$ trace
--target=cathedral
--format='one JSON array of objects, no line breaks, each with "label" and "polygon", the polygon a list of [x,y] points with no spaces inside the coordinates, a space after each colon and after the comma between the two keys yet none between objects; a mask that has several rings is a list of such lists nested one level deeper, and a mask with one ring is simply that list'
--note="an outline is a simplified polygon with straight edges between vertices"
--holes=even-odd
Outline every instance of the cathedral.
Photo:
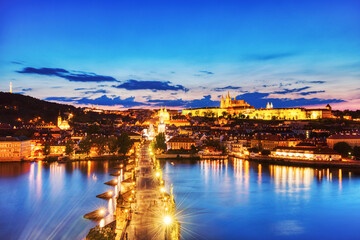
[{"label": "cathedral", "polygon": [[230,96],[229,92],[228,92],[225,98],[225,101],[223,96],[221,96],[221,99],[220,108],[223,109],[231,108],[236,109],[241,109],[254,108],[251,106],[243,100],[236,100],[235,96],[233,100],[232,100]]},{"label": "cathedral", "polygon": [[210,117],[218,117],[230,115],[237,116],[241,116],[244,118],[252,119],[271,120],[311,120],[327,118],[333,118],[330,105],[327,105],[325,108],[311,109],[301,107],[287,108],[274,108],[273,103],[267,103],[266,108],[255,109],[254,107],[247,103],[243,100],[236,100],[236,98],[231,99],[229,92],[228,92],[225,98],[221,95],[220,107],[209,107],[201,108],[183,109],[182,112],[183,115],[195,116]]},{"label": "cathedral", "polygon": [[207,107],[203,108],[183,109],[181,114],[185,115],[198,116],[219,117],[230,114],[233,115],[244,114],[242,115],[250,114],[255,108],[243,100],[236,100],[235,96],[233,99],[230,96],[229,92],[228,92],[225,98],[222,95],[221,98],[220,107]]}]

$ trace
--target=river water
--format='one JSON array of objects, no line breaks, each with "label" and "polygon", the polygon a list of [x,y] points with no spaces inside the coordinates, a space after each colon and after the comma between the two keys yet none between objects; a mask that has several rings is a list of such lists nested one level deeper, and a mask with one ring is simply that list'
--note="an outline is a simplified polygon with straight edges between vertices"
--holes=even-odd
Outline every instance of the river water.
[{"label": "river water", "polygon": [[[182,224],[181,232],[184,239],[338,239],[360,239],[357,232],[360,216],[360,172],[350,171],[343,169],[318,169],[260,164],[239,159],[231,159],[222,161],[167,161],[162,163],[163,173],[168,193],[172,184],[178,211],[177,217]],[[0,239],[82,239],[96,223],[82,218],[84,214],[102,207],[111,213],[112,202],[96,198],[95,196],[114,188],[103,184],[115,178],[109,175],[114,164],[106,161],[84,161],[64,164],[52,163],[0,163]]]}]

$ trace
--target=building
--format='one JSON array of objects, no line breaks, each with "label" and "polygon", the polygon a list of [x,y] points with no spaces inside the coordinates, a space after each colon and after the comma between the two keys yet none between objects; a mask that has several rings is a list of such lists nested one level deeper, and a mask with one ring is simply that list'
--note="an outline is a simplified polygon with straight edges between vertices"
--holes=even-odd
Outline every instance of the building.
[{"label": "building", "polygon": [[23,159],[31,156],[31,142],[28,138],[24,137],[14,137],[9,136],[5,137],[0,137],[0,161],[20,161]]},{"label": "building", "polygon": [[327,140],[327,145],[331,148],[333,148],[335,144],[341,142],[345,142],[351,146],[352,148],[356,146],[360,146],[360,135],[331,135]]},{"label": "building", "polygon": [[318,109],[296,108],[273,108],[272,103],[271,103],[270,107],[268,103],[267,108],[263,108],[254,110],[248,115],[250,119],[273,120],[311,120],[327,118],[332,118],[332,114],[330,105],[328,105],[323,109]]},{"label": "building", "polygon": [[210,117],[217,117],[224,116],[229,114],[234,115],[241,114],[246,115],[248,114],[255,109],[254,107],[247,103],[243,100],[236,100],[235,96],[233,99],[230,96],[229,91],[225,98],[225,100],[223,96],[221,98],[220,107],[208,107],[204,108],[184,109],[182,110],[182,114],[185,115],[197,116]]},{"label": "building", "polygon": [[338,154],[338,153],[331,149],[326,147],[314,147],[316,146],[311,147],[311,146],[302,147],[296,146],[298,147],[278,147],[274,149],[271,153],[271,156],[277,158],[285,158],[290,159],[324,161],[337,161],[341,160],[341,155]]},{"label": "building", "polygon": [[58,116],[57,125],[61,130],[69,130],[70,128],[70,126],[67,120],[64,120],[60,117],[62,116]]},{"label": "building", "polygon": [[187,137],[172,137],[167,143],[167,147],[169,151],[169,149],[178,150],[182,149],[186,150],[190,150],[192,145],[196,146],[195,145],[195,140],[191,138]]},{"label": "building", "polygon": [[197,108],[191,109],[183,109],[182,112],[183,115],[195,116],[210,117],[219,117],[229,115],[236,115],[251,119],[270,120],[311,120],[327,118],[334,118],[332,114],[331,107],[329,104],[324,108],[314,109],[310,109],[298,107],[294,108],[274,108],[273,103],[267,103],[266,108],[255,109],[254,107],[247,103],[243,100],[236,100],[236,98],[231,99],[229,92],[225,98],[222,95],[220,103],[220,107]]},{"label": "building", "polygon": [[293,138],[287,139],[282,137],[278,135],[257,135],[250,141],[251,147],[252,148],[257,148],[260,150],[272,150],[277,147],[292,147],[297,145],[302,141],[299,139],[291,139]]}]

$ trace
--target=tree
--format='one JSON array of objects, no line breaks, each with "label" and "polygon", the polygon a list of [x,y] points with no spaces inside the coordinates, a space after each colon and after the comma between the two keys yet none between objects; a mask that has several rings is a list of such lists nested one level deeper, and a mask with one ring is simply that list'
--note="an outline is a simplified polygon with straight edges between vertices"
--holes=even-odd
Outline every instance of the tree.
[{"label": "tree", "polygon": [[113,136],[109,138],[107,142],[107,145],[110,153],[113,154],[117,153],[118,151],[118,141],[116,137]]},{"label": "tree", "polygon": [[359,146],[355,146],[353,150],[353,155],[357,158],[355,159],[359,159],[360,157],[360,147]]},{"label": "tree", "polygon": [[72,140],[70,138],[66,143],[65,150],[65,154],[68,155],[72,155],[72,154],[74,150],[74,144]]},{"label": "tree", "polygon": [[196,154],[198,152],[196,147],[194,147],[196,146],[192,144],[191,146],[190,153],[192,154]]},{"label": "tree", "polygon": [[45,143],[43,146],[43,155],[47,156],[48,155],[50,154],[50,143],[46,142]]},{"label": "tree", "polygon": [[87,137],[83,139],[82,139],[79,144],[79,147],[81,152],[87,154],[85,155],[89,155],[92,145],[92,144],[89,138]]},{"label": "tree", "polygon": [[348,156],[348,153],[351,152],[352,149],[351,149],[350,145],[345,142],[339,142],[334,145],[333,149],[340,154],[341,154],[342,157],[344,157]]},{"label": "tree", "polygon": [[160,149],[158,150],[166,151],[167,149],[166,140],[165,133],[159,133],[155,138],[155,149]]},{"label": "tree", "polygon": [[129,137],[126,133],[122,133],[118,138],[118,153],[125,155],[130,149],[132,147],[133,143]]},{"label": "tree", "polygon": [[86,131],[88,135],[99,134],[101,131],[100,127],[98,125],[94,124],[90,125],[86,130]]},{"label": "tree", "polygon": [[106,149],[105,148],[107,143],[107,139],[103,136],[98,136],[100,137],[95,138],[93,141],[97,149],[98,154],[100,155],[104,154]]},{"label": "tree", "polygon": [[98,226],[95,227],[91,229],[86,237],[87,240],[110,240],[115,239],[115,232],[110,228],[112,227],[107,227],[107,226],[102,228]]},{"label": "tree", "polygon": [[267,156],[270,155],[271,151],[270,153],[270,150],[267,150],[265,149],[261,151],[261,155]]}]

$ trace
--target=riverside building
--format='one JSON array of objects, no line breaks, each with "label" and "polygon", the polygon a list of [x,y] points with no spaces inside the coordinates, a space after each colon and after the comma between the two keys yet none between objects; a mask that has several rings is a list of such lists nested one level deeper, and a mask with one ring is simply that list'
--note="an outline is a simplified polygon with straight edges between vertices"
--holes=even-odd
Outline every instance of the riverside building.
[{"label": "riverside building", "polygon": [[31,141],[25,137],[16,137],[9,136],[5,137],[0,137],[0,161],[20,161],[25,158],[30,157],[31,153]]}]

